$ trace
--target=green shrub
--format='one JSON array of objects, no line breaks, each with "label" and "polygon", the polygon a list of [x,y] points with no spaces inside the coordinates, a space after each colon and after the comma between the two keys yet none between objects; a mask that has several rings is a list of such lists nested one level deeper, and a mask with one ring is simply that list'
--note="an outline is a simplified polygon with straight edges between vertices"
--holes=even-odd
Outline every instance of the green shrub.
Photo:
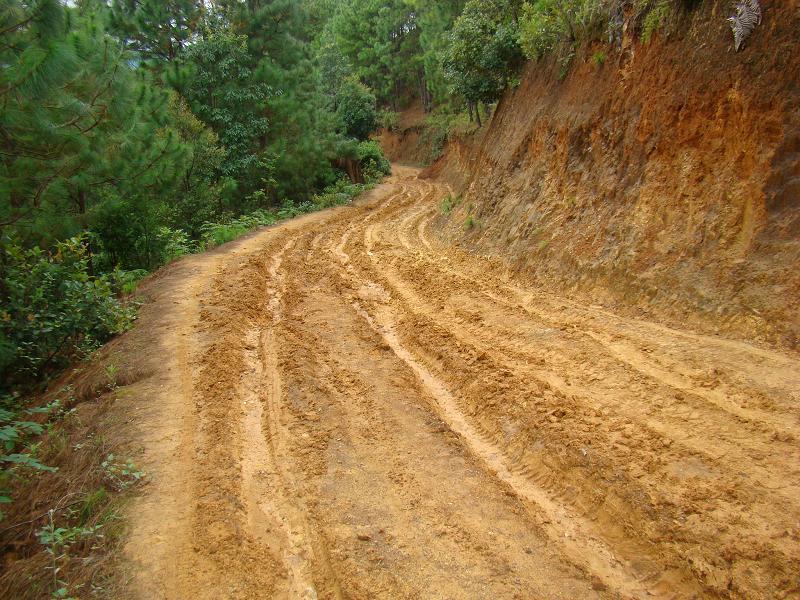
[{"label": "green shrub", "polygon": [[496,0],[489,2],[482,0],[467,0],[461,14],[455,21],[449,36],[449,41],[441,56],[443,72],[451,87],[452,91],[461,96],[473,107],[480,103],[493,103],[499,100],[505,90],[517,77],[524,60],[518,41],[518,25],[516,15],[520,2],[516,0]]},{"label": "green shrub", "polygon": [[197,252],[197,245],[189,236],[186,232],[181,229],[172,229],[168,227],[159,227],[157,234],[157,244],[161,251],[161,262],[165,264],[183,256]]},{"label": "green shrub", "polygon": [[444,110],[439,110],[429,114],[425,121],[425,127],[421,136],[421,144],[429,148],[429,153],[426,162],[432,163],[440,157],[450,136],[460,131],[467,131],[470,125],[468,115],[457,112],[451,112]]},{"label": "green shrub", "polygon": [[389,131],[398,131],[400,128],[400,113],[389,110],[381,110],[378,115],[378,123],[380,127]]},{"label": "green shrub", "polygon": [[530,59],[536,60],[562,45],[573,48],[579,44],[590,42],[601,38],[609,17],[609,3],[605,0],[537,0],[524,4],[519,26],[519,42],[526,56]]},{"label": "green shrub", "polygon": [[670,0],[640,0],[637,5],[643,18],[642,27],[641,38],[644,43],[648,43],[651,41],[653,34],[665,25],[672,11],[672,5]]},{"label": "green shrub", "polygon": [[594,63],[595,67],[600,68],[605,62],[607,57],[606,53],[602,51],[598,51],[593,54],[592,59],[593,64]]},{"label": "green shrub", "polygon": [[352,184],[348,178],[341,178],[333,184],[329,186],[321,193],[314,196],[313,203],[317,209],[323,209],[347,204],[351,202],[354,197],[366,190],[368,186],[363,184]]},{"label": "green shrub", "polygon": [[122,305],[115,296],[113,276],[94,276],[90,274],[90,257],[88,253],[86,235],[58,243],[50,253],[37,248],[26,249],[7,237],[2,243],[2,292],[0,308],[0,387],[8,388],[15,384],[31,381],[86,354],[114,335],[130,327],[134,319],[134,308]]},{"label": "green shrub", "polygon": [[519,26],[519,41],[525,56],[532,60],[537,60],[552,50],[565,32],[562,24],[553,11],[549,9],[549,2],[540,0],[533,3],[526,3],[523,7],[523,11]]},{"label": "green shrub", "polygon": [[127,271],[117,268],[109,275],[111,276],[115,293],[123,295],[127,295],[131,294],[135,291],[139,281],[148,275],[148,271],[141,269]]},{"label": "green shrub", "polygon": [[370,89],[354,78],[349,78],[343,82],[336,99],[337,105],[337,115],[346,134],[350,137],[360,140],[366,140],[378,126],[377,117],[376,98]]},{"label": "green shrub", "polygon": [[[10,484],[14,475],[22,469],[32,469],[36,471],[55,471],[53,467],[42,464],[36,455],[38,444],[31,443],[35,438],[44,432],[44,425],[30,420],[34,415],[54,412],[60,406],[57,402],[38,408],[24,409],[19,406],[20,400],[15,396],[5,396],[0,399],[0,504],[9,504],[11,500]],[[0,509],[0,522],[4,517]]]},{"label": "green shrub", "polygon": [[453,196],[449,194],[441,200],[440,205],[441,212],[445,215],[449,215],[455,207],[457,207],[462,202],[462,197],[460,196],[453,197]]},{"label": "green shrub", "polygon": [[378,181],[383,177],[391,174],[391,163],[385,156],[378,142],[370,140],[361,142],[358,146],[357,153],[359,162],[364,178],[367,183],[372,183]]},{"label": "green shrub", "polygon": [[263,210],[258,210],[249,214],[219,222],[206,222],[201,227],[201,248],[209,248],[225,244],[261,227],[272,225],[282,218],[291,218],[294,214],[284,214],[284,216]]}]

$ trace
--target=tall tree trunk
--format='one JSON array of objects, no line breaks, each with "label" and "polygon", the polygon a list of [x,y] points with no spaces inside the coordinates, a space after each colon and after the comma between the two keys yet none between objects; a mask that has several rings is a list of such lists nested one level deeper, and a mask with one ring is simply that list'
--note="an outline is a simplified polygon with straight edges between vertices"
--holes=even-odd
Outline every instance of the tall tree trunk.
[{"label": "tall tree trunk", "polygon": [[478,128],[481,128],[482,126],[481,118],[480,113],[480,102],[476,102],[475,105],[475,112]]},{"label": "tall tree trunk", "polygon": [[430,91],[428,87],[427,79],[423,68],[418,69],[418,78],[420,99],[425,113],[430,113],[432,109],[432,100]]},{"label": "tall tree trunk", "polygon": [[[84,219],[87,211],[86,192],[83,190],[78,191],[76,201],[80,217],[81,225],[85,227]],[[86,250],[88,261],[87,268],[89,276],[94,276],[95,272],[93,261],[93,255],[91,243],[91,240],[88,236],[83,239],[83,244]]]}]

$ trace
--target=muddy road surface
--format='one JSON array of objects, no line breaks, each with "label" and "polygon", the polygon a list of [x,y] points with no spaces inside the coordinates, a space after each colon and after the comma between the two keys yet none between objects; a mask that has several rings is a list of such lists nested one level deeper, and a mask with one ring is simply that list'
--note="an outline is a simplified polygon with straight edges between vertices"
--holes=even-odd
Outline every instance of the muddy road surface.
[{"label": "muddy road surface", "polygon": [[447,187],[418,177],[414,169],[398,167],[390,180],[351,206],[302,217],[183,263],[162,281],[154,326],[162,385],[137,415],[151,483],[131,507],[131,537],[127,548],[133,597],[153,599],[312,599],[785,598],[800,594],[800,419],[800,362],[798,356],[628,318],[523,285],[497,261],[472,255],[439,239],[435,225]]}]

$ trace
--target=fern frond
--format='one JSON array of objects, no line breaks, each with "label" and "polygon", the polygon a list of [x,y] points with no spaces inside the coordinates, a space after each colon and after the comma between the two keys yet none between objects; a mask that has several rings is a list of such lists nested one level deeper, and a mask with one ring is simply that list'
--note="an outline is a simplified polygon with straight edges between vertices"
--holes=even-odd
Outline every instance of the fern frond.
[{"label": "fern frond", "polygon": [[736,14],[728,18],[734,37],[735,51],[738,52],[757,26],[761,23],[762,14],[760,5],[758,0],[741,0],[736,7]]}]

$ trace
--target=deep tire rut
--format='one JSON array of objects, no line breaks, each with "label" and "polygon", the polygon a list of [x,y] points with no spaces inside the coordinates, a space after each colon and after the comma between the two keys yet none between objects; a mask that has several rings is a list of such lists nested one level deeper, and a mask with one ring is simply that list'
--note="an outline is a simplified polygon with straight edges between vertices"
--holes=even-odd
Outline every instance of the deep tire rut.
[{"label": "deep tire rut", "polygon": [[445,185],[419,179],[415,170],[396,166],[394,177],[351,207],[305,216],[190,261],[191,275],[174,284],[184,299],[163,331],[169,385],[158,400],[172,420],[146,447],[155,484],[135,507],[128,554],[133,570],[132,595],[141,598],[448,598],[780,598],[800,594],[800,413],[800,361],[797,356],[627,318],[538,289],[510,275],[501,260],[473,255],[441,238],[440,200],[450,191]]}]

